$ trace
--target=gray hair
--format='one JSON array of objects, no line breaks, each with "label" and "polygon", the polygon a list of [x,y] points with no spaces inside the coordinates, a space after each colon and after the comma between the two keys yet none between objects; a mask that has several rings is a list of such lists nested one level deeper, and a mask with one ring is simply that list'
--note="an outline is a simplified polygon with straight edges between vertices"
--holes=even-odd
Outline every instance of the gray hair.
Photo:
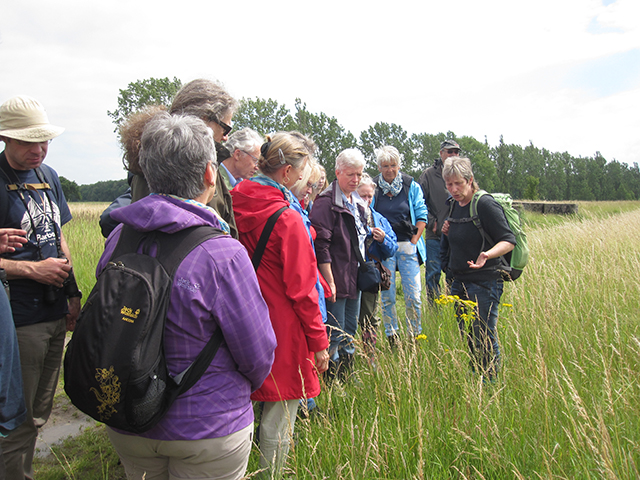
[{"label": "gray hair", "polygon": [[335,164],[335,171],[341,171],[346,168],[364,168],[366,162],[364,156],[361,151],[355,148],[351,148],[343,150],[337,157]]},{"label": "gray hair", "polygon": [[225,146],[229,151],[232,156],[236,150],[245,151],[250,151],[256,148],[260,148],[264,142],[264,138],[251,128],[246,127],[229,135],[227,142],[225,142]]},{"label": "gray hair", "polygon": [[204,177],[207,166],[210,162],[215,171],[217,167],[216,153],[212,130],[200,119],[189,115],[171,115],[161,112],[151,119],[145,127],[142,136],[139,163],[151,192],[176,195],[188,199],[196,198],[205,191]]},{"label": "gray hair", "polygon": [[373,186],[375,189],[375,184],[373,180],[369,174],[365,172],[363,172],[360,182],[358,186],[358,189],[363,186]]},{"label": "gray hair", "polygon": [[399,169],[402,164],[402,156],[399,152],[397,148],[392,146],[384,146],[375,150],[376,159],[378,167],[381,167],[383,162],[390,162],[395,160]]},{"label": "gray hair", "polygon": [[442,173],[442,177],[446,180],[458,177],[463,179],[468,182],[469,180],[473,179],[473,185],[475,190],[478,190],[478,185],[474,178],[470,159],[465,157],[453,156],[445,159]]},{"label": "gray hair", "polygon": [[196,79],[182,86],[175,96],[170,107],[169,113],[174,114],[187,114],[192,115],[209,122],[218,122],[223,120],[229,114],[233,115],[237,107],[237,101],[225,90],[221,84],[207,79]]}]

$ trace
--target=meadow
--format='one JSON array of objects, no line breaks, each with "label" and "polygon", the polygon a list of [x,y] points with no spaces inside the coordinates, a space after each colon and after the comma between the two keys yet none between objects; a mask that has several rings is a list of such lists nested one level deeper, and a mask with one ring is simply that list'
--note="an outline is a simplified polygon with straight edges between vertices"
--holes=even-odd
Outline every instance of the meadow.
[{"label": "meadow", "polygon": [[[393,353],[383,339],[378,342],[377,368],[372,368],[364,356],[358,358],[353,376],[343,383],[336,382],[318,397],[320,412],[296,423],[296,436],[287,467],[286,478],[307,479],[421,479],[425,478],[494,479],[566,479],[581,478],[640,479],[640,325],[638,318],[640,299],[640,202],[580,202],[580,215],[569,217],[527,215],[527,230],[533,258],[519,281],[506,285],[498,324],[504,366],[496,384],[487,384],[469,372],[467,351],[456,327],[451,304],[423,308],[423,337],[416,342],[406,341]],[[56,457],[38,463],[37,478],[125,478],[100,426],[54,449]],[[82,290],[89,292],[102,244],[96,217],[104,206],[71,205],[75,219],[65,230]],[[255,448],[250,460],[248,476],[258,469]],[[94,460],[80,463],[87,456]]]}]

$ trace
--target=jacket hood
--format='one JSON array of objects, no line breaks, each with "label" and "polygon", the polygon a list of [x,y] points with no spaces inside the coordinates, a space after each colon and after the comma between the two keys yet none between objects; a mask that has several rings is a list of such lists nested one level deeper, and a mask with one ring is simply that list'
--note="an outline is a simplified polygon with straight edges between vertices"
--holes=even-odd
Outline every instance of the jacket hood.
[{"label": "jacket hood", "polygon": [[157,230],[167,233],[173,233],[194,226],[208,225],[218,228],[222,228],[215,214],[207,208],[172,197],[161,195],[150,195],[127,206],[119,208],[111,212],[111,216],[114,220],[132,227],[139,231],[153,231]]},{"label": "jacket hood", "polygon": [[260,184],[250,180],[244,180],[237,185],[231,192],[236,220],[239,231],[247,232],[264,225],[265,219],[281,208],[290,205],[288,201],[284,199],[284,194],[275,187]]}]

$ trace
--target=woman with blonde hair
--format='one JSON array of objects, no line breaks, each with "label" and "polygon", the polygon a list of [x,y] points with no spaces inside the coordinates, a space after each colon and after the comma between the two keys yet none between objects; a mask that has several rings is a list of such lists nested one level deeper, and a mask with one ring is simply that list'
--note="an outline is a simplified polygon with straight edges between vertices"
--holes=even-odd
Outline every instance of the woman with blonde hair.
[{"label": "woman with blonde hair", "polygon": [[328,369],[328,341],[319,306],[319,294],[316,288],[317,271],[315,254],[301,215],[293,206],[297,201],[289,189],[299,180],[309,157],[309,152],[298,138],[286,132],[278,132],[262,146],[258,165],[260,173],[238,184],[231,193],[240,240],[246,248],[250,256],[254,255],[260,237],[269,218],[281,210],[256,271],[263,296],[268,306],[278,344],[271,372],[260,389],[252,395],[252,400],[264,403],[260,424],[260,466],[269,470],[268,478],[279,478],[287,456],[300,399],[315,397],[320,393],[318,374]]}]

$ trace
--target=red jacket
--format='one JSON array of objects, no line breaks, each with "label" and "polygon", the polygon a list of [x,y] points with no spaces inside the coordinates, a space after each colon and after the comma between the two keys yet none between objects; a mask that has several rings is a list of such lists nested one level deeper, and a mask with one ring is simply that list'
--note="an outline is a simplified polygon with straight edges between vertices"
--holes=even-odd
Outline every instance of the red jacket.
[{"label": "red jacket", "polygon": [[[277,401],[316,397],[320,392],[320,385],[314,363],[314,352],[321,351],[328,347],[328,338],[318,305],[318,294],[316,288],[317,265],[314,253],[300,214],[292,209],[287,209],[279,217],[267,244],[257,275],[262,294],[267,304],[278,344],[271,372],[260,389],[254,392],[251,397],[254,401]],[[274,187],[261,185],[250,180],[241,181],[232,191],[233,205],[240,242],[247,248],[248,254],[252,256],[268,217],[282,207],[289,205],[282,192]]]}]

